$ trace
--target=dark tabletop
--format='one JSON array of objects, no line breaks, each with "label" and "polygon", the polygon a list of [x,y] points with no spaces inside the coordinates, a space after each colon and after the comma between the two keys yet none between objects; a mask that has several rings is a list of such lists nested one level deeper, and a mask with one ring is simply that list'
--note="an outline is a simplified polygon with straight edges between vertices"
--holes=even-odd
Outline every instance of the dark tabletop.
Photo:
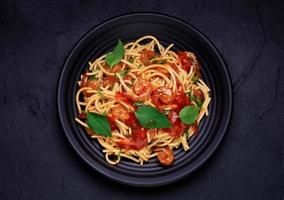
[{"label": "dark tabletop", "polygon": [[[224,1],[201,0],[149,1],[100,1],[84,0],[80,1],[58,0],[38,1],[18,0],[2,1],[0,5],[0,156],[0,200],[26,199],[30,200],[69,199],[179,199],[258,199],[277,200],[284,199],[284,27],[284,1]],[[84,33],[99,23],[114,16],[136,11],[155,11],[172,15],[191,23],[209,37],[219,50],[226,62],[232,79],[234,96],[233,114],[226,136],[217,150],[204,166],[190,176],[172,185],[150,189],[141,189],[117,184],[103,177],[88,167],[73,150],[65,137],[58,118],[56,103],[56,93],[58,77],[65,59],[72,47]]]}]

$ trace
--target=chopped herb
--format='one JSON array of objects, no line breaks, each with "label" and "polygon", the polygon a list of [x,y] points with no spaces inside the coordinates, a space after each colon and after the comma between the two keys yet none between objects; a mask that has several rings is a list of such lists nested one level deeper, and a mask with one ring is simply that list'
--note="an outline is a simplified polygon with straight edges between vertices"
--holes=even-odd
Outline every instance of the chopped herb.
[{"label": "chopped herb", "polygon": [[198,82],[199,78],[198,77],[194,75],[192,78],[193,83],[194,83]]},{"label": "chopped herb", "polygon": [[189,135],[188,129],[187,131],[186,131],[183,133],[185,136],[186,137],[190,136]]},{"label": "chopped herb", "polygon": [[199,108],[200,107],[201,107],[203,103],[203,101],[198,97],[192,94],[190,96],[190,100],[195,102]]},{"label": "chopped herb", "polygon": [[89,75],[88,80],[98,80],[98,78],[94,75],[90,76]]},{"label": "chopped herb", "polygon": [[97,94],[102,97],[104,96],[102,93],[101,89],[98,87],[97,90]]},{"label": "chopped herb", "polygon": [[128,61],[131,63],[135,62],[134,61],[134,58],[132,57],[130,57]]},{"label": "chopped herb", "polygon": [[127,69],[125,69],[117,73],[122,77],[122,78],[128,74],[129,72],[129,70]]},{"label": "chopped herb", "polygon": [[196,104],[200,107],[202,107],[203,103],[203,101],[199,98],[197,98]]}]

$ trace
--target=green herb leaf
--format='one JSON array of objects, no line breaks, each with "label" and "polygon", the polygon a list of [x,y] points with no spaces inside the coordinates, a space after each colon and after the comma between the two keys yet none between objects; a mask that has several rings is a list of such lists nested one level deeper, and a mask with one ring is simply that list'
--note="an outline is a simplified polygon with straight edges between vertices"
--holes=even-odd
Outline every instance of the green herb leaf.
[{"label": "green herb leaf", "polygon": [[134,61],[134,58],[132,57],[130,57],[128,61],[131,63],[135,62]]},{"label": "green herb leaf", "polygon": [[190,124],[194,123],[198,116],[200,109],[198,106],[187,106],[185,107],[181,110],[179,114],[179,118],[186,124],[190,125]]},{"label": "green herb leaf", "polygon": [[88,112],[87,115],[87,121],[88,125],[96,134],[101,135],[108,137],[111,137],[111,130],[110,125],[106,117],[106,116],[95,113],[92,113]]},{"label": "green herb leaf", "polygon": [[119,63],[123,57],[125,52],[125,50],[122,42],[119,40],[116,46],[111,53],[109,53],[106,57],[106,62],[111,68],[115,65]]},{"label": "green herb leaf", "polygon": [[128,74],[129,70],[127,69],[125,69],[119,72],[118,73],[122,78]]},{"label": "green herb leaf", "polygon": [[98,80],[98,78],[94,75],[90,76],[89,75],[88,80]]},{"label": "green herb leaf", "polygon": [[185,136],[186,137],[190,136],[189,135],[188,130],[183,133]]},{"label": "green herb leaf", "polygon": [[198,81],[199,79],[195,74],[192,78],[193,83],[199,82]]},{"label": "green herb leaf", "polygon": [[199,98],[197,98],[196,103],[198,107],[202,107],[203,103],[203,101]]},{"label": "green herb leaf", "polygon": [[192,94],[190,96],[190,100],[195,102],[199,108],[200,107],[201,107],[203,103],[203,101],[198,97]]},{"label": "green herb leaf", "polygon": [[97,87],[97,93],[100,97],[104,97],[104,96],[101,91],[100,87]]},{"label": "green herb leaf", "polygon": [[135,111],[135,115],[139,122],[141,126],[142,126],[145,128],[171,128],[172,126],[171,124],[165,115],[155,108],[146,105],[144,106],[139,107],[137,111]]}]

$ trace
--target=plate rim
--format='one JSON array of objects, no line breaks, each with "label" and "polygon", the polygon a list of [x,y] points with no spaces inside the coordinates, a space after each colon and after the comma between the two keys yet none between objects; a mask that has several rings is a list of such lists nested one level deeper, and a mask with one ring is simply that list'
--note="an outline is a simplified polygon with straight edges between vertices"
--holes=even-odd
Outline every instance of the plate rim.
[{"label": "plate rim", "polygon": [[[227,66],[220,52],[211,40],[197,28],[193,25],[185,21],[174,16],[162,13],[156,12],[133,12],[125,14],[117,15],[113,17],[106,19],[94,26],[93,26],[80,37],[79,38],[68,52],[68,53],[61,68],[57,83],[56,100],[57,107],[57,111],[60,121],[61,127],[63,131],[66,138],[67,138],[73,149],[82,160],[90,167],[102,175],[113,181],[126,185],[138,187],[149,187],[166,185],[177,181],[193,173],[205,163],[213,154],[217,149],[224,137],[228,129],[229,125],[231,121],[233,109],[233,99],[232,80]],[[219,60],[222,64],[224,73],[226,78],[228,90],[228,98],[229,104],[228,117],[223,121],[224,127],[217,140],[211,147],[210,151],[202,157],[196,165],[189,171],[173,178],[168,179],[165,181],[160,181],[153,183],[149,183],[147,184],[136,181],[122,180],[112,176],[107,173],[103,170],[94,167],[92,163],[78,150],[77,146],[68,133],[66,126],[63,119],[62,106],[64,106],[60,104],[61,96],[62,80],[64,76],[64,73],[68,67],[68,64],[74,53],[83,41],[87,38],[94,32],[98,29],[114,21],[128,17],[143,16],[156,16],[170,19],[178,22],[194,30],[212,49],[215,53]]]}]

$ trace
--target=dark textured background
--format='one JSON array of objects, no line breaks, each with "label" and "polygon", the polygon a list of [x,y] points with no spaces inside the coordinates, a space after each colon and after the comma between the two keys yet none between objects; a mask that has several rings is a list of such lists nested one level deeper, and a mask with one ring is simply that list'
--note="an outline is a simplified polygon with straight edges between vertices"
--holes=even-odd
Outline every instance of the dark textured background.
[{"label": "dark textured background", "polygon": [[[89,0],[79,1],[55,1],[1,0],[0,5],[0,153],[0,200],[27,199],[31,200],[52,199],[154,199],[258,199],[277,200],[284,199],[284,31],[284,3],[280,1],[213,1],[209,0],[141,1],[93,1]],[[178,17],[194,25],[210,38],[220,51],[228,66],[234,88],[234,105],[231,123],[223,142],[215,153],[201,169],[177,183],[167,186],[148,190],[119,185],[108,180],[86,166],[74,152],[65,137],[60,125],[56,108],[56,95],[57,81],[63,62],[72,47],[84,33],[99,23],[113,16],[135,11],[156,11]]]}]

